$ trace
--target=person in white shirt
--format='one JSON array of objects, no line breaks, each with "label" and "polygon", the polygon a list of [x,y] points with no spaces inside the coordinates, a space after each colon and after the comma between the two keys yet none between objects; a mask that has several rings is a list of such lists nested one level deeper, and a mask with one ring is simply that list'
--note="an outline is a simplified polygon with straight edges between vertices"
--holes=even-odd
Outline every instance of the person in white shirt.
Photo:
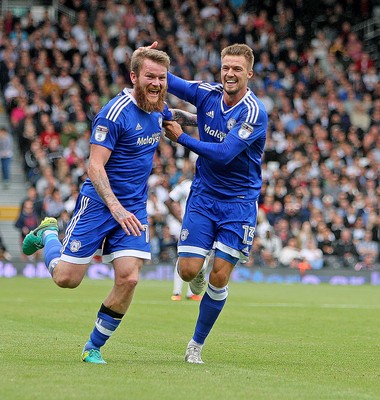
[{"label": "person in white shirt", "polygon": [[[180,179],[178,184],[170,191],[169,196],[165,203],[169,210],[172,216],[182,225],[182,219],[185,209],[186,201],[189,194],[192,181],[185,176],[182,176]],[[177,269],[177,264],[174,269],[173,284],[173,292],[171,298],[174,301],[178,301],[182,299],[182,294],[184,281],[182,279],[179,275]],[[192,300],[201,301],[201,296],[193,294],[189,286],[188,286],[186,294],[186,298]]]}]

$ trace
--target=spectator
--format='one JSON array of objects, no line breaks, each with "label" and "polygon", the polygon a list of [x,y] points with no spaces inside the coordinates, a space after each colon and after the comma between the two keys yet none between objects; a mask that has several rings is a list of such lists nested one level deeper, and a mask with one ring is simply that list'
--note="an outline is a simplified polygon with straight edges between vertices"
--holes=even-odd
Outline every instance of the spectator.
[{"label": "spectator", "polygon": [[13,156],[13,137],[6,128],[1,126],[0,129],[0,155],[2,174],[3,189],[8,189],[10,185],[11,181],[11,164]]},{"label": "spectator", "polygon": [[[44,211],[45,215],[52,216],[50,217],[58,218],[63,211],[65,210],[65,206],[63,201],[62,198],[60,190],[57,188],[53,188],[50,194],[45,195],[44,206]],[[49,189],[46,190],[49,192]]]},{"label": "spectator", "polygon": [[354,268],[358,260],[359,255],[355,246],[352,240],[352,234],[350,229],[344,229],[341,233],[341,238],[334,245],[333,255],[336,257],[334,263],[335,267],[343,266],[345,268]]},{"label": "spectator", "polygon": [[368,271],[372,271],[376,269],[374,258],[369,254],[367,254],[363,257],[362,261],[358,262],[354,267],[355,270],[358,271],[366,270]]},{"label": "spectator", "polygon": [[278,266],[278,262],[281,252],[282,248],[282,244],[281,240],[273,231],[272,227],[268,226],[265,234],[260,241],[262,249],[261,251],[261,255],[264,265],[271,268],[274,268]]},{"label": "spectator", "polygon": [[13,258],[12,257],[8,251],[7,252],[7,248],[2,238],[1,231],[0,233],[0,261],[9,261]]},{"label": "spectator", "polygon": [[41,142],[41,145],[45,148],[47,148],[52,140],[55,139],[60,143],[60,136],[58,132],[56,132],[54,125],[52,122],[48,122],[45,130],[43,131],[39,134]]},{"label": "spectator", "polygon": [[161,248],[160,256],[160,260],[171,264],[175,263],[175,261],[177,257],[177,238],[173,235],[170,233],[170,229],[168,225],[164,225],[163,228],[162,233],[162,237],[160,241],[160,250]]},{"label": "spectator", "polygon": [[[21,211],[15,223],[15,227],[19,230],[20,234],[20,247],[24,239],[29,232],[37,227],[39,223],[38,217],[34,209],[33,200],[28,199],[23,202]],[[24,261],[29,260],[21,251],[21,256]],[[38,259],[39,257],[39,252],[37,252],[35,258]]]},{"label": "spectator", "polygon": [[44,216],[43,209],[43,198],[39,196],[35,186],[31,185],[33,186],[28,187],[27,191],[26,196],[22,201],[19,209],[23,209],[24,203],[29,200],[33,202],[33,208],[38,218],[38,220],[42,220]]},{"label": "spectator", "polygon": [[300,254],[304,261],[308,262],[310,265],[312,269],[317,270],[321,269],[324,265],[323,254],[322,250],[317,247],[316,243],[314,238],[308,238],[305,245],[301,248]]},{"label": "spectator", "polygon": [[373,264],[377,261],[380,253],[379,244],[374,241],[372,231],[366,230],[362,239],[357,242],[356,248],[359,255],[359,260],[362,261],[367,260],[371,260],[370,263]]},{"label": "spectator", "polygon": [[318,223],[316,235],[317,246],[322,252],[326,262],[326,266],[331,266],[338,267],[338,265],[333,263],[335,259],[331,256],[335,255],[335,247],[337,242],[334,235],[324,222]]},{"label": "spectator", "polygon": [[298,247],[296,238],[294,237],[290,237],[285,245],[281,250],[279,254],[279,262],[281,267],[294,268],[298,268],[298,265],[302,259],[299,247]]},{"label": "spectator", "polygon": [[42,175],[38,180],[36,184],[36,187],[38,195],[42,197],[47,193],[51,193],[54,189],[59,187],[59,181],[54,175],[53,169],[50,167],[45,167],[42,171]]}]

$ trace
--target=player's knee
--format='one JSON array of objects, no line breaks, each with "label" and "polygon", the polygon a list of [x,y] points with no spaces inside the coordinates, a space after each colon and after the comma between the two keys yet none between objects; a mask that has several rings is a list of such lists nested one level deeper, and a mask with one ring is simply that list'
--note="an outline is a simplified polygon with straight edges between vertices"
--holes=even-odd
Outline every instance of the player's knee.
[{"label": "player's knee", "polygon": [[180,258],[179,261],[178,272],[180,276],[185,282],[189,282],[196,277],[200,270],[201,270],[204,260],[203,258],[189,258],[183,257],[185,258]]},{"label": "player's knee", "polygon": [[179,271],[179,274],[184,281],[187,282],[191,281],[196,275],[197,274],[193,272],[189,269],[184,268]]},{"label": "player's knee", "polygon": [[217,271],[212,270],[209,277],[209,282],[216,287],[223,287],[227,285],[229,280],[229,275],[226,274],[225,271],[221,270]]},{"label": "player's knee", "polygon": [[54,273],[53,277],[54,281],[59,287],[64,288],[70,288],[72,289],[77,287],[81,283],[81,279],[78,279],[68,274],[63,273]]},{"label": "player's knee", "polygon": [[126,286],[130,288],[130,289],[134,289],[137,285],[138,283],[138,279],[136,278],[131,277],[129,278],[128,278],[126,282]]},{"label": "player's knee", "polygon": [[179,268],[179,274],[181,277],[185,282],[189,282],[196,277],[199,271],[196,266],[187,266]]},{"label": "player's knee", "polygon": [[129,290],[133,290],[137,285],[138,283],[138,277],[134,275],[124,274],[122,274],[115,278],[115,285],[118,286],[128,288]]}]

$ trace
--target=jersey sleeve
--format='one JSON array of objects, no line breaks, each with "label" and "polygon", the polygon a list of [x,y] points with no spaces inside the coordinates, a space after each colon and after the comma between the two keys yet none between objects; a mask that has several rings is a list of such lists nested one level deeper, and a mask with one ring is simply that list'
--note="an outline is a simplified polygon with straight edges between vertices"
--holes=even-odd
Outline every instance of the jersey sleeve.
[{"label": "jersey sleeve", "polygon": [[186,101],[196,106],[196,100],[197,90],[201,81],[188,81],[174,75],[168,72],[168,92],[176,96],[181,99]]},{"label": "jersey sleeve", "polygon": [[183,198],[187,196],[188,193],[184,194],[184,188],[183,184],[181,184],[174,186],[174,188],[170,191],[169,195],[170,199],[176,202],[180,202]]},{"label": "jersey sleeve", "polygon": [[265,111],[259,109],[256,116],[252,118],[248,115],[240,119],[234,127],[228,134],[223,142],[219,143],[213,143],[200,141],[184,133],[179,137],[178,142],[195,153],[212,161],[222,165],[226,165],[232,161],[235,157],[243,151],[255,141],[266,136],[268,117]]},{"label": "jersey sleeve", "polygon": [[92,133],[90,140],[90,144],[96,144],[107,148],[113,150],[119,136],[119,126],[114,122],[106,118],[102,117],[96,117],[93,122]]},{"label": "jersey sleeve", "polygon": [[168,107],[168,106],[165,102],[164,110],[162,111],[162,115],[164,120],[172,120],[173,118],[172,113]]}]

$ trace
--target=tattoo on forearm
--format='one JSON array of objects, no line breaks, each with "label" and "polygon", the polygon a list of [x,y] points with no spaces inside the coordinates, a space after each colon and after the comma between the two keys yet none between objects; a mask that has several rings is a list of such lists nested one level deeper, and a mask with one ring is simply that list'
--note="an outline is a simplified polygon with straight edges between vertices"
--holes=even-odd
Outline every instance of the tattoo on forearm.
[{"label": "tattoo on forearm", "polygon": [[118,202],[110,186],[108,178],[104,175],[101,174],[101,171],[99,171],[95,180],[92,181],[94,187],[97,192],[102,199],[109,208],[112,204],[117,204]]},{"label": "tattoo on forearm", "polygon": [[173,120],[177,121],[180,125],[189,126],[197,126],[197,116],[198,115],[178,109],[174,109],[172,115],[173,113]]}]

